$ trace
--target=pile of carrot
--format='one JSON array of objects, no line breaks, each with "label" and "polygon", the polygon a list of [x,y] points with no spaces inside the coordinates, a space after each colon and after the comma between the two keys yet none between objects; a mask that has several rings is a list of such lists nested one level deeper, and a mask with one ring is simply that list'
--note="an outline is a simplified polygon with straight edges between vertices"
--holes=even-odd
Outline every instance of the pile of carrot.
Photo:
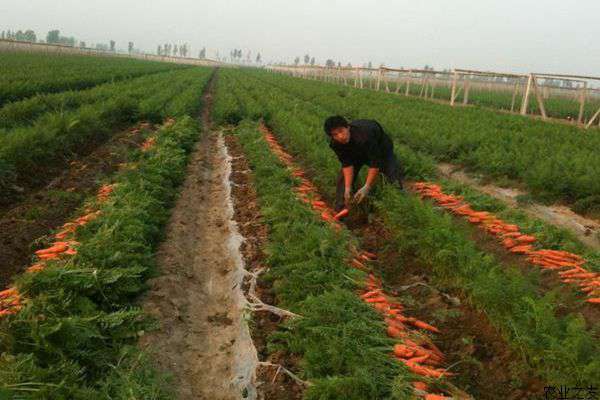
[{"label": "pile of carrot", "polygon": [[[393,348],[392,356],[407,366],[410,371],[417,375],[428,378],[438,379],[452,374],[440,367],[444,360],[444,356],[437,346],[424,334],[416,331],[417,329],[433,333],[441,333],[436,327],[412,317],[408,317],[403,314],[403,306],[386,294],[382,286],[382,282],[371,273],[368,263],[377,259],[377,255],[373,253],[356,249],[351,249],[352,257],[349,263],[352,267],[369,273],[366,283],[366,289],[359,293],[362,300],[369,304],[385,317],[388,336],[399,341]],[[294,189],[299,199],[309,205],[327,222],[337,230],[342,229],[339,220],[348,214],[347,208],[336,214],[319,195],[315,186],[306,177],[304,171],[295,165],[292,156],[285,151],[271,132],[263,128],[264,137],[273,153],[291,170],[292,175],[300,180],[300,184]],[[417,395],[428,400],[441,400],[450,398],[443,395],[428,393],[429,387],[427,383],[420,381],[415,381],[413,386]]]},{"label": "pile of carrot", "polygon": [[558,272],[563,283],[576,284],[587,296],[586,302],[594,304],[600,304],[600,274],[588,270],[582,267],[587,261],[576,254],[564,251],[537,249],[533,246],[537,240],[535,236],[521,233],[519,226],[507,223],[489,212],[473,210],[469,204],[464,201],[462,197],[450,195],[443,193],[441,186],[433,183],[419,182],[411,186],[423,199],[431,199],[438,205],[447,209],[454,214],[467,218],[470,223],[478,225],[490,234],[496,237],[507,250],[513,253],[525,255],[530,263],[542,268],[556,271],[565,270]]}]

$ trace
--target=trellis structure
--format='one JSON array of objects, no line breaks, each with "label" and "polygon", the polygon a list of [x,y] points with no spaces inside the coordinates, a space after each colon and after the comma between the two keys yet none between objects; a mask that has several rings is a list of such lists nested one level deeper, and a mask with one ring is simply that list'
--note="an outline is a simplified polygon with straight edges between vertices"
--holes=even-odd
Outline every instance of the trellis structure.
[{"label": "trellis structure", "polygon": [[270,70],[289,74],[294,76],[342,84],[359,88],[375,90],[448,102],[452,106],[473,104],[492,107],[523,115],[538,115],[543,119],[556,118],[565,119],[587,129],[596,124],[600,126],[600,77],[559,74],[549,74],[537,73],[523,74],[457,69],[449,71],[439,71],[427,69],[414,69],[382,67],[378,68],[352,67],[331,67],[304,65],[296,66],[267,66]]}]

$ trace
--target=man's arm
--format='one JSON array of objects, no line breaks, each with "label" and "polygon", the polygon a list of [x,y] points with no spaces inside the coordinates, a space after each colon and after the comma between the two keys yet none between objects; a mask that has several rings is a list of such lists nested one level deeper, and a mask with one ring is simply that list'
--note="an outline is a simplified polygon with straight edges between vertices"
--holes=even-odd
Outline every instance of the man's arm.
[{"label": "man's arm", "polygon": [[348,167],[343,167],[342,170],[344,178],[344,184],[346,191],[351,191],[354,171],[353,170],[353,166],[346,166]]},{"label": "man's arm", "polygon": [[369,188],[372,187],[379,173],[379,168],[375,167],[371,167],[368,169],[367,176],[365,181],[365,185],[369,187]]}]

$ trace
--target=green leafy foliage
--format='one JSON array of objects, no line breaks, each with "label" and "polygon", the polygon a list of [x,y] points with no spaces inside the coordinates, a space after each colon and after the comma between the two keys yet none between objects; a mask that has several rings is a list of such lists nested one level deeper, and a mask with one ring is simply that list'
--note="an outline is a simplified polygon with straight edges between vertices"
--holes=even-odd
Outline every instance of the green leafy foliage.
[{"label": "green leafy foliage", "polygon": [[198,124],[188,117],[180,117],[176,123],[157,132],[155,145],[145,153],[137,152],[136,168],[115,176],[115,189],[108,201],[101,205],[101,215],[77,233],[77,240],[82,243],[76,256],[65,262],[56,262],[38,273],[23,275],[17,282],[17,286],[27,299],[21,312],[3,321],[0,327],[0,335],[3,339],[0,345],[0,395],[5,394],[11,398],[34,399],[128,399],[133,398],[168,399],[172,396],[165,388],[164,379],[153,371],[145,358],[134,346],[140,333],[154,326],[139,309],[131,306],[134,297],[144,289],[144,281],[153,269],[153,253],[159,240],[178,186],[184,177],[187,155],[198,136]]},{"label": "green leafy foliage", "polygon": [[255,124],[244,123],[235,131],[252,168],[263,221],[270,227],[267,248],[268,278],[272,283],[278,305],[296,312],[302,316],[289,322],[271,338],[271,350],[280,349],[301,356],[302,377],[314,383],[305,393],[305,399],[409,399],[411,390],[408,372],[389,356],[392,341],[386,337],[382,317],[360,300],[354,291],[365,279],[364,273],[348,267],[346,261],[349,257],[349,245],[353,240],[347,231],[337,232],[321,221],[315,213],[297,199],[292,190],[294,180],[288,171],[270,151]]},{"label": "green leafy foliage", "polygon": [[14,52],[3,52],[0,62],[0,70],[4,73],[0,74],[0,106],[10,102],[21,100],[38,94],[49,93],[56,93],[68,90],[80,90],[92,87],[102,83],[123,80],[144,75],[168,70],[188,68],[180,65],[116,57],[93,57],[82,55],[54,54]]}]

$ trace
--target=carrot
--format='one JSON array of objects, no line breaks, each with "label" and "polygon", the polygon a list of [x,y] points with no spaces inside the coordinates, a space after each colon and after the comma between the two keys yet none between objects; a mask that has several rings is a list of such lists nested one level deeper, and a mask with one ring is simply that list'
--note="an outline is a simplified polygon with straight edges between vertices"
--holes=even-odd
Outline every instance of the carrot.
[{"label": "carrot", "polygon": [[376,296],[377,295],[381,295],[381,290],[379,289],[374,289],[376,290],[372,290],[365,293],[360,296],[363,299],[365,299]]},{"label": "carrot", "polygon": [[426,355],[411,358],[407,360],[409,362],[419,364],[423,363],[428,360],[430,356],[429,354],[424,354]]},{"label": "carrot", "polygon": [[403,361],[412,372],[419,375],[436,378],[440,378],[445,375],[448,376],[452,375],[452,374],[439,370],[426,367],[413,363],[407,361]]},{"label": "carrot", "polygon": [[404,335],[401,329],[396,326],[389,326],[386,331],[388,336],[392,338],[402,338]]},{"label": "carrot", "polygon": [[70,248],[66,250],[63,254],[68,255],[75,255],[77,254],[77,250],[72,248]]},{"label": "carrot", "polygon": [[503,240],[502,244],[505,248],[509,249],[515,247],[517,244],[518,243],[514,240],[510,238],[507,238]]},{"label": "carrot", "polygon": [[334,219],[328,211],[323,211],[321,214],[321,218],[325,221],[331,221]]},{"label": "carrot", "polygon": [[432,394],[428,393],[430,394],[425,395],[425,400],[444,400],[451,399],[451,398],[441,395],[436,394]]},{"label": "carrot", "polygon": [[400,344],[396,344],[394,347],[394,353],[397,357],[404,358],[409,358],[414,356],[415,352],[407,346]]},{"label": "carrot", "polygon": [[506,232],[508,233],[504,233],[503,236],[505,238],[516,238],[522,236],[521,232]]},{"label": "carrot", "polygon": [[386,298],[382,296],[377,296],[379,297],[373,297],[365,299],[365,302],[370,303],[387,303],[387,299]]},{"label": "carrot", "polygon": [[49,260],[58,259],[58,257],[59,257],[57,253],[50,253],[46,254],[42,254],[37,257],[43,260]]},{"label": "carrot", "polygon": [[365,252],[363,249],[362,254],[372,260],[377,259],[377,255],[373,253],[366,251]]},{"label": "carrot", "polygon": [[595,304],[600,304],[600,297],[596,298],[591,298],[586,300],[587,302]]},{"label": "carrot", "polygon": [[352,266],[356,268],[364,271],[369,269],[363,264],[363,263],[356,259],[352,259],[351,262]]},{"label": "carrot", "polygon": [[27,272],[36,272],[40,271],[44,269],[46,265],[43,263],[38,263],[31,265],[28,269],[27,267]]},{"label": "carrot", "polygon": [[52,246],[48,248],[36,251],[35,254],[39,256],[40,255],[48,254],[53,253],[59,253],[63,252],[67,250],[68,246],[66,242],[57,242]]},{"label": "carrot", "polygon": [[570,275],[567,277],[578,279],[592,279],[596,277],[597,275],[596,273],[590,272],[588,273],[579,273]]},{"label": "carrot", "polygon": [[519,227],[517,225],[505,224],[503,227],[506,232],[515,232],[519,231]]},{"label": "carrot", "polygon": [[417,390],[426,391],[428,390],[428,386],[426,383],[419,381],[415,381],[417,382],[413,382],[413,387]]},{"label": "carrot", "polygon": [[411,323],[418,328],[428,330],[432,332],[439,333],[440,333],[439,329],[422,321],[418,320],[414,321]]},{"label": "carrot", "polygon": [[349,214],[349,210],[347,209],[343,209],[333,217],[336,220],[338,220],[348,215]]},{"label": "carrot", "polygon": [[534,236],[528,235],[522,235],[516,238],[516,239],[519,243],[523,243],[528,244],[533,243],[537,240]]},{"label": "carrot", "polygon": [[521,246],[516,246],[511,249],[510,251],[514,253],[522,254],[526,254],[530,253],[533,249],[533,246],[529,245],[519,245]]}]

